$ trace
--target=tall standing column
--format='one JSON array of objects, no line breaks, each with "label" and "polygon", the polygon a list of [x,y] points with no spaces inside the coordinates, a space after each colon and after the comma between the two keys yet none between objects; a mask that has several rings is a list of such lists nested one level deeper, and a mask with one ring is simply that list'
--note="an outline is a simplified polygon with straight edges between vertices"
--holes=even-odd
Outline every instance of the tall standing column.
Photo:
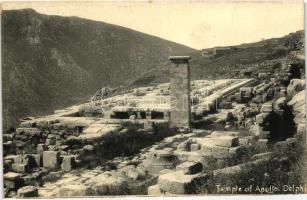
[{"label": "tall standing column", "polygon": [[191,122],[191,111],[190,88],[190,71],[189,60],[192,58],[189,56],[172,56],[168,58],[172,63],[170,70],[170,98],[171,102],[170,119],[170,127],[189,127]]}]

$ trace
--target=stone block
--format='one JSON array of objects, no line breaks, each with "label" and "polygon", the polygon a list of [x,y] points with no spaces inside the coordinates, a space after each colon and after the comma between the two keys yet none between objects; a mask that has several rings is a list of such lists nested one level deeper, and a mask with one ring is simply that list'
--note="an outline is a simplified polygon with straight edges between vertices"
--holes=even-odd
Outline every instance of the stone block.
[{"label": "stone block", "polygon": [[253,143],[254,138],[252,137],[254,136],[244,136],[246,137],[239,138],[239,145],[248,145],[252,143]]},{"label": "stone block", "polygon": [[261,153],[253,155],[251,158],[252,160],[265,159],[269,158],[274,154],[271,152],[264,152],[266,153]]},{"label": "stone block", "polygon": [[227,147],[231,147],[238,146],[239,142],[239,141],[238,137],[230,136],[221,136],[217,137],[211,138],[216,146]]},{"label": "stone block", "polygon": [[188,175],[183,173],[183,171],[175,171],[177,172],[173,172],[166,174],[160,175],[158,178],[158,184],[161,189],[161,190],[174,194],[189,194],[194,193],[195,189],[196,189],[195,186],[194,182],[199,175],[200,174]]},{"label": "stone block", "polygon": [[23,155],[19,154],[20,155],[16,155],[15,159],[15,163],[18,164],[23,164]]},{"label": "stone block", "polygon": [[38,189],[34,186],[23,186],[25,187],[20,187],[22,188],[18,189],[17,193],[17,197],[21,198],[30,197],[38,197]]},{"label": "stone block", "polygon": [[16,134],[23,134],[32,135],[30,136],[38,135],[40,134],[40,130],[36,128],[17,128],[16,130]]},{"label": "stone block", "polygon": [[239,136],[239,132],[231,131],[216,131],[212,132],[210,136],[212,137],[227,136],[232,136],[237,137]]},{"label": "stone block", "polygon": [[14,172],[21,173],[25,173],[29,171],[28,165],[24,164],[19,164],[16,163],[12,164],[12,169]]},{"label": "stone block", "polygon": [[191,144],[190,146],[190,150],[193,151],[198,151],[200,149],[200,145],[198,144]]},{"label": "stone block", "polygon": [[4,172],[12,171],[12,167],[13,161],[11,160],[4,160],[3,163],[3,168]]},{"label": "stone block", "polygon": [[12,141],[12,139],[13,139],[11,134],[3,134],[3,142]]},{"label": "stone block", "polygon": [[260,111],[264,113],[269,113],[273,111],[273,108],[272,103],[265,103],[261,106],[261,110]]},{"label": "stone block", "polygon": [[62,186],[61,187],[59,191],[59,196],[62,197],[75,197],[90,196],[92,194],[92,190],[90,186],[85,185],[71,184],[66,184]]},{"label": "stone block", "polygon": [[125,192],[127,189],[127,183],[122,177],[117,174],[113,173],[104,173],[102,174],[101,174],[92,178],[85,182],[85,185],[92,185],[91,189],[92,188],[94,195],[116,195],[125,194]]},{"label": "stone block", "polygon": [[[205,154],[209,154],[215,157],[216,158],[227,158],[229,155],[229,148],[227,147],[219,146],[215,145],[214,140],[213,142],[212,138],[201,138],[197,139],[197,141],[200,145],[201,147],[201,152],[203,152]],[[218,136],[221,137],[223,136]]]},{"label": "stone block", "polygon": [[139,168],[137,168],[133,165],[130,165],[126,166],[121,169],[120,170],[121,173],[127,177],[133,180],[137,180],[144,179],[146,175],[144,171]]},{"label": "stone block", "polygon": [[67,172],[72,170],[75,166],[76,165],[75,161],[75,157],[70,155],[66,156],[63,156],[63,160],[61,166],[62,171],[63,171]]},{"label": "stone block", "polygon": [[148,186],[147,193],[148,195],[153,196],[162,196],[163,194],[163,193],[159,187],[158,183],[157,185],[153,185],[149,187]]},{"label": "stone block", "polygon": [[198,162],[202,160],[202,155],[198,152],[191,152],[178,150],[174,152],[174,153],[178,159],[179,160],[183,162],[188,161],[194,162]]},{"label": "stone block", "polygon": [[59,152],[57,151],[44,151],[43,154],[43,167],[50,169],[55,169],[59,168]]},{"label": "stone block", "polygon": [[94,150],[94,146],[92,145],[85,145],[83,148],[84,151],[91,152]]},{"label": "stone block", "polygon": [[3,175],[4,182],[4,186],[10,189],[17,189],[23,185],[22,179],[21,178],[22,174],[13,172],[8,172]]},{"label": "stone block", "polygon": [[182,163],[176,166],[176,170],[178,171],[182,170],[184,174],[193,174],[201,172],[203,168],[202,164],[198,162],[186,162]]}]

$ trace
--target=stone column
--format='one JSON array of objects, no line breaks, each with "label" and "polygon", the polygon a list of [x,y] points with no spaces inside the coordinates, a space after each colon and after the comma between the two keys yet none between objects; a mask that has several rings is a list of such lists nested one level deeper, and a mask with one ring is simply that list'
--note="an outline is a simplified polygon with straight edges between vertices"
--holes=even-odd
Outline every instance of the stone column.
[{"label": "stone column", "polygon": [[168,58],[172,63],[170,70],[170,98],[171,102],[170,119],[170,126],[173,127],[186,127],[186,128],[190,126],[191,118],[191,111],[190,88],[190,73],[189,60],[192,58],[189,56],[172,56]]}]

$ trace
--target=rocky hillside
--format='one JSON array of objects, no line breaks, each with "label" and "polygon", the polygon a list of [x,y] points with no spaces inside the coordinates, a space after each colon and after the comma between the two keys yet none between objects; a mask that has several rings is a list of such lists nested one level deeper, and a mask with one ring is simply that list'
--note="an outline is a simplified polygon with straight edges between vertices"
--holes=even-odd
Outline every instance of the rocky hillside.
[{"label": "rocky hillside", "polygon": [[[304,31],[298,31],[280,38],[276,38],[265,40],[255,43],[244,44],[236,46],[222,47],[218,47],[210,49],[204,49],[191,54],[192,59],[191,62],[191,73],[192,79],[215,79],[236,77],[237,78],[242,77],[243,73],[250,70],[257,72],[262,66],[265,68],[271,68],[277,63],[281,63],[286,60],[292,60],[293,62],[304,61]],[[164,82],[169,82],[169,71],[167,66],[155,69],[149,72],[141,78],[133,83],[132,86],[140,86]],[[216,48],[216,53],[211,53],[215,50]]]},{"label": "rocky hillside", "polygon": [[125,28],[105,23],[72,17],[49,16],[40,14],[30,9],[2,11],[2,61],[3,107],[4,128],[7,129],[15,125],[18,119],[30,115],[37,115],[46,114],[56,109],[86,100],[98,89],[108,85],[112,86],[127,85],[142,77],[151,70],[163,67],[169,55],[190,54],[196,51],[185,46]]}]

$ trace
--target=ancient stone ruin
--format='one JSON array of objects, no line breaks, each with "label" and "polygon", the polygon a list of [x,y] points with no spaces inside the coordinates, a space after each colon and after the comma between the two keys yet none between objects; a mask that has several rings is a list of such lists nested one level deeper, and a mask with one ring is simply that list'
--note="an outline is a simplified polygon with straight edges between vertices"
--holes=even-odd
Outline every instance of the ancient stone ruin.
[{"label": "ancient stone ruin", "polygon": [[188,56],[173,56],[168,59],[172,62],[170,69],[170,99],[171,103],[170,114],[170,127],[190,127],[191,119],[191,110],[190,87],[190,71],[189,60],[192,59]]},{"label": "ancient stone ruin", "polygon": [[[170,72],[170,82],[153,86],[126,90],[117,93],[107,92],[108,96],[98,95],[89,102],[79,105],[75,105],[62,110],[56,110],[52,115],[23,118],[16,130],[3,135],[4,147],[4,184],[6,197],[49,197],[123,195],[145,195],[211,194],[219,192],[217,185],[245,185],[272,184],[278,177],[274,173],[279,170],[277,174],[288,176],[281,178],[288,183],[297,183],[289,174],[294,173],[292,163],[296,162],[290,152],[294,152],[300,145],[300,137],[305,135],[305,83],[304,79],[291,78],[291,74],[287,68],[278,70],[278,76],[276,71],[266,75],[255,74],[247,79],[199,80],[190,81],[189,56],[175,56],[169,58],[171,63]],[[222,193],[229,193],[226,188]]]}]

